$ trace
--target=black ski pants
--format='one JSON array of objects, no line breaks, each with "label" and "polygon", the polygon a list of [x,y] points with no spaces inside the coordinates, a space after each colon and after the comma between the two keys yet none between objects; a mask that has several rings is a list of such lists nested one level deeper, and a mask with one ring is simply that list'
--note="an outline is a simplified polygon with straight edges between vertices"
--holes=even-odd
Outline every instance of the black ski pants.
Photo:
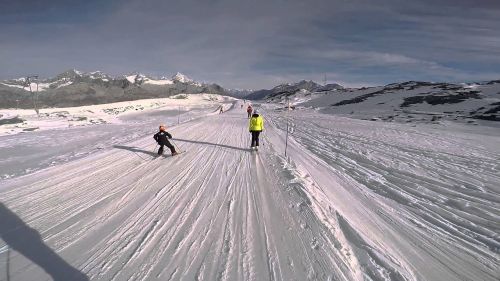
[{"label": "black ski pants", "polygon": [[259,146],[259,136],[261,132],[262,131],[251,131],[252,136],[251,147]]},{"label": "black ski pants", "polygon": [[162,155],[164,150],[164,146],[167,146],[170,150],[172,154],[176,152],[174,146],[168,141],[167,140],[165,144],[160,144],[159,143],[160,147],[158,151],[158,155]]}]

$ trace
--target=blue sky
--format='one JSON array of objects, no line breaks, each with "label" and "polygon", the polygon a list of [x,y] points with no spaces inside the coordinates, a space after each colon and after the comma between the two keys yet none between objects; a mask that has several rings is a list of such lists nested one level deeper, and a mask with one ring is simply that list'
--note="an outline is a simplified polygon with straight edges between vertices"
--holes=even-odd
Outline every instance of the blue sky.
[{"label": "blue sky", "polygon": [[149,0],[97,1],[54,0],[50,1],[20,0],[2,4],[0,11],[0,79],[14,78],[35,73],[48,78],[72,67],[84,71],[100,70],[116,76],[135,71],[157,76],[169,76],[179,71],[201,81],[215,82],[230,88],[269,88],[277,84],[305,79],[319,81],[326,75],[328,81],[350,86],[377,85],[400,81],[413,80],[464,82],[500,79],[500,0],[468,0],[308,0],[254,0],[250,1],[220,0],[196,1],[192,0],[174,1]]}]

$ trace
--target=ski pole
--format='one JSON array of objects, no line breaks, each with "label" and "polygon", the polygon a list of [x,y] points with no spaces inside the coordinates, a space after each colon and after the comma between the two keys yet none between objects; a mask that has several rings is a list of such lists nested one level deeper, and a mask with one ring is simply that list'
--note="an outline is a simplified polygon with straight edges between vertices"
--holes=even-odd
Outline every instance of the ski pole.
[{"label": "ski pole", "polygon": [[180,151],[178,152],[182,152],[182,151],[178,145],[172,140],[174,139],[169,139],[171,140],[173,145],[176,147],[178,147],[176,148]]},{"label": "ski pole", "polygon": [[287,118],[286,133],[285,149],[285,159],[287,155],[288,140],[289,128],[289,122]]}]

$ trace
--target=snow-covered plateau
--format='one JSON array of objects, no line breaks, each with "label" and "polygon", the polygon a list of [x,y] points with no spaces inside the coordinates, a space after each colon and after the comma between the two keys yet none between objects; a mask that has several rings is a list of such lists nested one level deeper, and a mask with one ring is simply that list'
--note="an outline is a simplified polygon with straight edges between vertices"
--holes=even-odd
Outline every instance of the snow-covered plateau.
[{"label": "snow-covered plateau", "polygon": [[[334,96],[317,94],[317,99],[302,99],[298,110],[284,111],[282,102],[253,103],[265,120],[259,152],[251,151],[246,106],[243,101],[215,95],[200,95],[61,109],[44,109],[38,118],[33,110],[1,110],[2,120],[21,119],[21,123],[1,125],[0,156],[0,280],[38,280],[500,280],[500,132],[493,121],[479,122],[475,125],[458,122],[381,122],[349,117],[350,108],[340,115],[320,105],[333,104]],[[158,157],[152,136],[161,122],[166,124],[180,155]],[[220,104],[224,109],[224,114],[217,114]]]},{"label": "snow-covered plateau", "polygon": [[233,100],[233,98],[218,95],[206,94],[180,94],[167,98],[138,100],[86,106],[62,108],[46,108],[39,110],[39,115],[33,110],[0,109],[0,135],[11,134],[16,134],[29,131],[36,131],[65,128],[98,124],[121,124],[124,116],[133,113],[148,111],[164,110],[170,107],[174,111],[180,108],[184,111],[190,110],[192,106],[200,107],[198,106],[212,107]]}]

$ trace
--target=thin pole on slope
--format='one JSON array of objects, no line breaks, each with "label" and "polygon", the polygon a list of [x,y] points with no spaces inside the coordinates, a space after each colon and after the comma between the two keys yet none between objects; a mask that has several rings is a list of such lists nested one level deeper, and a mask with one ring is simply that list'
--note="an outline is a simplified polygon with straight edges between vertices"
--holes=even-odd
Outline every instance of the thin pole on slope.
[{"label": "thin pole on slope", "polygon": [[10,249],[7,245],[7,252],[6,256],[7,254],[6,261],[6,281],[10,281]]},{"label": "thin pole on slope", "polygon": [[36,89],[36,93],[37,109],[37,115],[39,115],[38,102],[39,94],[38,96],[39,91],[38,86],[38,77],[35,78],[37,78],[36,83],[37,88]]},{"label": "thin pole on slope", "polygon": [[262,141],[262,146],[265,146],[265,140],[264,142],[265,138],[264,130],[262,130],[262,139],[261,137]]},{"label": "thin pole on slope", "polygon": [[[37,116],[39,116],[38,101],[38,75],[31,75],[26,77],[25,86],[25,87],[29,87],[29,90],[31,94],[33,102],[34,109],[37,114]],[[32,80],[35,80],[36,86],[36,92],[34,93],[31,85]]]},{"label": "thin pole on slope", "polygon": [[285,150],[285,159],[287,156],[287,150],[288,142],[289,126],[289,122],[287,117],[287,119],[286,135]]},{"label": "thin pole on slope", "polygon": [[289,127],[289,120],[288,116],[289,106],[288,96],[286,100],[287,102],[287,111],[285,115],[286,117],[287,123],[286,130],[286,134],[285,151],[285,159],[287,156],[287,149],[288,143]]}]

